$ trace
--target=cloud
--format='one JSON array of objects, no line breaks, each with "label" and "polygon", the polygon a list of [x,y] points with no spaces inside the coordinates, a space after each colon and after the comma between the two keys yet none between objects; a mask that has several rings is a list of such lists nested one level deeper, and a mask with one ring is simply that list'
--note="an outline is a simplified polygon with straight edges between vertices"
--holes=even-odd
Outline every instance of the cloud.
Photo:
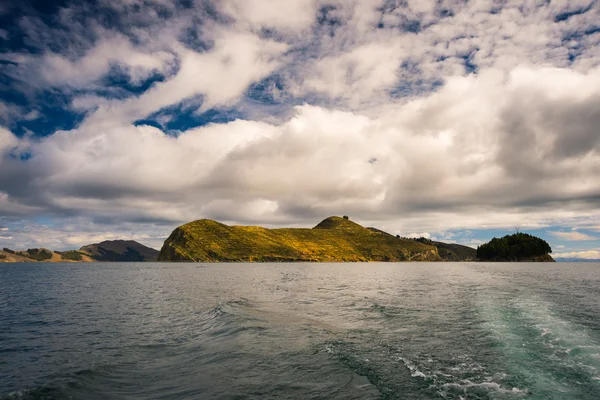
[{"label": "cloud", "polygon": [[406,235],[402,235],[402,236],[410,238],[421,238],[421,237],[429,239],[431,238],[431,234],[428,232],[425,232],[421,233],[411,233]]},{"label": "cloud", "polygon": [[[240,120],[190,129],[169,137],[153,126],[133,126],[121,119],[104,120],[94,113],[76,130],[58,132],[44,139],[18,143],[31,157],[27,160],[4,158],[0,185],[14,202],[55,212],[84,214],[129,219],[152,218],[158,221],[184,221],[202,216],[215,216],[229,220],[256,220],[277,223],[348,212],[366,219],[420,218],[422,224],[437,214],[441,225],[431,231],[485,224],[508,226],[540,223],[544,218],[561,218],[598,210],[596,177],[600,167],[600,155],[589,151],[567,151],[557,148],[567,131],[550,128],[547,120],[534,115],[562,114],[566,120],[577,114],[581,140],[595,140],[595,114],[579,112],[597,105],[595,94],[600,88],[599,71],[586,74],[547,68],[520,69],[507,74],[492,70],[477,76],[455,77],[436,93],[410,101],[394,103],[362,113],[335,110],[311,105],[297,106],[292,118],[274,123]],[[133,104],[131,100],[122,101],[124,109]],[[115,101],[113,109],[118,113],[121,109]],[[448,223],[456,215],[464,216]],[[580,233],[566,233],[572,238]],[[526,150],[536,148],[535,155]]]},{"label": "cloud", "polygon": [[[83,97],[75,100],[73,104],[76,108],[98,108],[84,123],[88,125],[130,123],[147,116],[166,107],[177,105],[185,101],[191,101],[197,108],[201,105],[204,110],[234,102],[240,97],[251,83],[269,75],[281,62],[278,58],[287,48],[285,44],[261,38],[255,35],[225,32],[218,36],[211,51],[198,53],[177,45],[177,51],[179,63],[178,71],[165,81],[157,83],[142,95],[124,100],[107,100],[96,97]],[[197,96],[203,96],[200,102]]]},{"label": "cloud", "polygon": [[[596,130],[600,122],[600,34],[597,30],[597,3],[583,2],[416,2],[288,0],[275,3],[261,0],[212,2],[122,1],[93,5],[68,3],[49,19],[23,12],[5,32],[22,35],[24,47],[3,49],[2,93],[12,93],[0,101],[0,123],[16,132],[0,128],[0,214],[29,222],[39,217],[75,219],[82,225],[99,221],[114,228],[125,222],[150,231],[148,223],[164,228],[204,216],[231,222],[309,226],[332,214],[349,214],[362,223],[395,232],[439,232],[468,228],[580,226],[599,212],[600,140]],[[203,115],[227,112],[238,120],[212,123]],[[553,228],[558,237],[571,240],[588,236],[579,232],[561,232]],[[36,125],[55,126],[46,137],[36,134]],[[101,228],[107,236],[116,230]],[[171,128],[165,132],[152,124]]]},{"label": "cloud", "polygon": [[168,232],[150,224],[138,224],[120,223],[109,226],[93,222],[81,217],[50,220],[46,223],[20,221],[21,223],[14,221],[10,223],[10,236],[3,236],[3,230],[0,228],[0,237],[6,242],[10,240],[9,248],[18,249],[37,248],[42,247],[57,250],[63,250],[78,249],[82,246],[107,240],[117,240],[121,239],[134,240],[146,245],[157,249],[161,248]]},{"label": "cloud", "polygon": [[371,97],[376,94],[385,95],[385,91],[394,85],[398,79],[397,73],[403,58],[402,40],[380,43],[371,43],[354,48],[348,52],[318,59],[306,74],[306,78],[302,86],[303,91],[322,93],[333,99],[342,99],[348,101],[353,105],[359,106],[363,100]]},{"label": "cloud", "polygon": [[[19,141],[10,131],[0,126],[0,156],[1,156],[8,152],[18,145]],[[2,160],[0,157],[0,167],[2,164]]]},{"label": "cloud", "polygon": [[317,8],[317,0],[282,0],[277,2],[273,2],[269,0],[227,0],[217,3],[223,13],[233,18],[240,24],[249,24],[251,28],[259,29],[262,27],[274,28],[286,32],[303,31],[309,28],[313,23]]},{"label": "cloud", "polygon": [[36,59],[31,61],[36,63],[40,78],[49,85],[56,86],[68,85],[77,87],[84,86],[101,78],[107,74],[113,66],[119,66],[121,72],[127,74],[134,83],[141,81],[153,73],[165,73],[175,60],[173,54],[162,51],[147,53],[133,47],[129,40],[122,36],[116,35],[115,37],[104,39],[82,57],[75,60],[71,60],[59,54],[53,53],[45,54],[40,60]]},{"label": "cloud", "polygon": [[600,251],[594,250],[590,250],[588,251],[574,252],[564,253],[552,254],[553,257],[558,259],[563,258],[573,258],[591,260],[600,260]]},{"label": "cloud", "polygon": [[575,231],[566,232],[556,231],[552,231],[548,233],[565,240],[572,241],[582,241],[597,240],[598,238],[579,232]]}]

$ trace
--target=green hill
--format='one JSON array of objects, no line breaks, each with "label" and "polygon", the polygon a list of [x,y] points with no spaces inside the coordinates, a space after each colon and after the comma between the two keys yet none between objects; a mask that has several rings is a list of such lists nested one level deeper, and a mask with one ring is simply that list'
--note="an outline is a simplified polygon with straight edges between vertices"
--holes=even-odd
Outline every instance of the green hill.
[{"label": "green hill", "polygon": [[511,235],[507,235],[501,238],[494,238],[489,242],[478,247],[477,250],[477,257],[479,260],[502,261],[542,261],[552,262],[555,260],[549,255],[552,251],[550,245],[542,239],[526,233],[518,233]]},{"label": "green hill", "polygon": [[225,262],[309,261],[314,262],[381,261],[441,261],[436,247],[411,240],[398,238],[389,234],[368,229],[345,218],[329,217],[313,228],[292,228],[270,229],[258,226],[230,226],[211,220],[203,219],[186,224],[176,228],[163,245],[158,260],[163,261]]}]

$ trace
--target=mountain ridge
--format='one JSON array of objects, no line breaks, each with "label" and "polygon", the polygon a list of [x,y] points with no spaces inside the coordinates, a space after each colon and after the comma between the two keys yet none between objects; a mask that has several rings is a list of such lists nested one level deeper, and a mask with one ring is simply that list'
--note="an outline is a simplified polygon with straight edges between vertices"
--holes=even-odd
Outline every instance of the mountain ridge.
[{"label": "mountain ridge", "polygon": [[88,245],[81,247],[79,251],[87,254],[94,259],[98,261],[119,261],[124,262],[131,261],[135,261],[139,262],[144,261],[156,261],[158,257],[159,251],[146,246],[138,242],[131,240],[107,240],[101,242]]},{"label": "mountain ridge", "polygon": [[0,249],[0,262],[87,262],[110,261],[120,262],[139,261],[156,261],[159,251],[132,240],[112,240],[83,246],[78,250],[55,251],[44,248],[32,248],[25,250],[14,250],[7,248]]},{"label": "mountain ridge", "polygon": [[[443,261],[449,259],[441,257],[436,246],[392,235],[374,228],[366,228],[344,217],[331,216],[325,219],[312,228],[282,228],[270,229],[259,226],[229,226],[213,220],[205,219],[194,221],[180,226],[173,231],[162,247],[157,261],[228,262],[266,262],[273,261],[302,262],[356,262],[379,261]],[[450,260],[461,260],[466,259],[449,250],[453,256]],[[472,249],[473,256],[476,249]]]}]

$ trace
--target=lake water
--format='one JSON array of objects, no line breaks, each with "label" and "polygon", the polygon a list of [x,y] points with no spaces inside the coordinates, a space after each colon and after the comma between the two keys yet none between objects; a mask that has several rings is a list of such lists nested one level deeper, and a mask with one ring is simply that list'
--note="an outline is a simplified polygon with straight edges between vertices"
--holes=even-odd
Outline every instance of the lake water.
[{"label": "lake water", "polygon": [[240,264],[98,263],[92,264],[0,264],[0,399],[180,399],[184,398],[271,399],[600,399],[600,263],[513,264],[509,263]]}]

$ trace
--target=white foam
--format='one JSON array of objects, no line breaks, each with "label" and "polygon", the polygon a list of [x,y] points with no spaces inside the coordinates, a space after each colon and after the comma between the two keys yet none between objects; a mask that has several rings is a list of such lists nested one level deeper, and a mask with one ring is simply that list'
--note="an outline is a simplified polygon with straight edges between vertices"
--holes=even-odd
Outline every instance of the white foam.
[{"label": "white foam", "polygon": [[528,393],[528,391],[524,390],[514,387],[510,389],[503,388],[499,383],[492,381],[477,383],[471,381],[471,380],[466,379],[459,382],[452,382],[446,383],[440,386],[441,389],[447,391],[449,390],[454,391],[461,391],[466,393],[468,389],[473,388],[480,388],[484,389],[489,392],[496,391],[502,393],[510,393],[518,395],[524,395]]},{"label": "white foam", "polygon": [[551,333],[551,330],[546,328],[542,328],[542,332],[540,336],[545,336],[550,333]]}]

